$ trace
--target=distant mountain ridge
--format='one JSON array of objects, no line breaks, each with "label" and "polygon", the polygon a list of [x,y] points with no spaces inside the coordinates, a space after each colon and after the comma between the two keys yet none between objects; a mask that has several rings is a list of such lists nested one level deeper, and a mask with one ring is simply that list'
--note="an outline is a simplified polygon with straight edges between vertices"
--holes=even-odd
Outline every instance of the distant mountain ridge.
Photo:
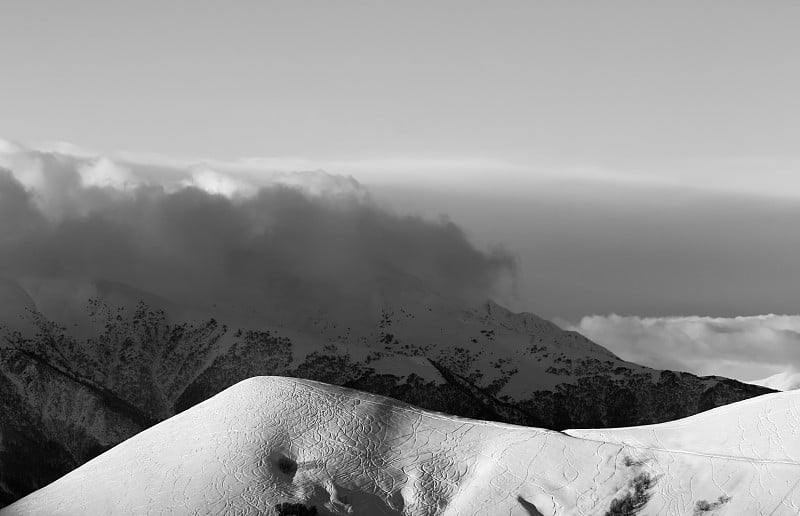
[{"label": "distant mountain ridge", "polygon": [[0,349],[0,412],[0,500],[8,503],[58,477],[109,447],[248,378],[267,375],[306,378],[395,398],[419,407],[460,416],[554,429],[640,425],[667,421],[772,391],[719,377],[700,378],[687,373],[654,370],[624,361],[598,344],[532,314],[516,314],[491,301],[463,308],[424,290],[421,284],[400,290],[395,279],[385,282],[372,301],[344,300],[334,316],[324,311],[267,315],[220,311],[219,321],[213,311],[186,311],[155,295],[109,282],[87,282],[71,291],[91,297],[82,319],[65,328],[41,311],[76,312],[62,303],[40,301],[47,285],[33,287],[7,281],[1,293],[9,306],[17,302],[27,316],[9,320]]}]

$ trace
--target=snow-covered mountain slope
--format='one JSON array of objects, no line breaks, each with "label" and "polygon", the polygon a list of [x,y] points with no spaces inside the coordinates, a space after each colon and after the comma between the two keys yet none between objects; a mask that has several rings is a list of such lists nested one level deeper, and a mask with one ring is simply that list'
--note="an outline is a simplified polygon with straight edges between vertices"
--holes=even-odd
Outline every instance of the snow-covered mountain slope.
[{"label": "snow-covered mountain slope", "polygon": [[[12,314],[15,303],[21,313],[11,318],[6,333],[0,332],[0,503],[11,502],[53,480],[128,437],[210,397],[241,380],[255,376],[274,375],[313,379],[394,398],[428,409],[466,417],[549,428],[626,426],[667,421],[771,391],[722,378],[699,378],[687,373],[655,370],[625,362],[597,344],[531,314],[515,314],[492,302],[463,306],[433,294],[411,278],[390,277],[375,288],[375,300],[343,299],[334,309],[299,313],[229,305],[180,307],[162,297],[118,283],[76,281],[67,285],[32,279],[0,283],[0,297],[9,301],[2,314]],[[14,467],[34,456],[37,467],[27,470]]]},{"label": "snow-covered mountain slope", "polygon": [[607,442],[625,443],[650,449],[679,450],[685,452],[768,462],[800,462],[800,392],[784,392],[766,395],[717,408],[683,419],[649,426],[605,429],[573,429],[565,432],[576,437]]},{"label": "snow-covered mountain slope", "polygon": [[783,372],[758,380],[747,382],[756,385],[768,388],[781,391],[800,389],[800,372],[793,370]]},{"label": "snow-covered mountain slope", "polygon": [[493,515],[722,515],[797,515],[800,509],[800,464],[797,460],[799,421],[793,408],[800,403],[800,393],[766,395],[668,424],[618,430],[561,432],[467,419],[426,411],[394,400],[306,380],[260,376],[241,382],[208,400],[133,437],[44,488],[1,511],[0,515],[218,514]]}]

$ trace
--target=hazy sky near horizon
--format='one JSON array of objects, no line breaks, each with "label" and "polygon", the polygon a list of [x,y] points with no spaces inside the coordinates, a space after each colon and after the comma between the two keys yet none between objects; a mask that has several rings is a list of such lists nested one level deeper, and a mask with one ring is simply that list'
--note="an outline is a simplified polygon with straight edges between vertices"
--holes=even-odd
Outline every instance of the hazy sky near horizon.
[{"label": "hazy sky near horizon", "polygon": [[206,2],[40,2],[5,0],[0,18],[0,45],[4,52],[0,90],[0,137],[28,143],[65,142],[113,156],[127,152],[145,159],[231,163],[253,175],[260,170],[323,170],[357,178],[382,202],[401,211],[450,216],[481,247],[504,246],[518,258],[517,290],[505,300],[514,307],[577,323],[583,315],[615,313],[636,316],[733,316],[798,312],[800,245],[796,221],[800,220],[800,3],[724,1],[614,2]]}]

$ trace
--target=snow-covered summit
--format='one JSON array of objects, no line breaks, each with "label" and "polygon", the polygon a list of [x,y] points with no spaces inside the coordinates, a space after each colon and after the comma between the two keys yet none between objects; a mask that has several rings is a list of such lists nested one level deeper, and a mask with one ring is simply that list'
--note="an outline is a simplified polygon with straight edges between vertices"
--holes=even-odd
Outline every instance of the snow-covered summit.
[{"label": "snow-covered summit", "polygon": [[[559,432],[461,418],[423,410],[395,400],[311,381],[277,377],[262,377],[245,380],[206,401],[131,438],[51,484],[0,512],[4,516],[28,515],[163,514],[304,514],[374,514],[403,515],[584,515],[633,514],[640,508],[643,514],[797,515],[800,504],[800,467],[794,435],[800,427],[793,408],[800,404],[800,393],[767,395],[669,424],[616,430]],[[740,442],[738,449],[724,444],[729,438]]]}]

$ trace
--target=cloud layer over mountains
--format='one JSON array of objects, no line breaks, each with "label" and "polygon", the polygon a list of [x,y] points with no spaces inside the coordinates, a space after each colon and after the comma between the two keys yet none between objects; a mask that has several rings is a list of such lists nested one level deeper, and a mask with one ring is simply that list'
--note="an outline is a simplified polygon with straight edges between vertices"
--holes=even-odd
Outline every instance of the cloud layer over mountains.
[{"label": "cloud layer over mountains", "polygon": [[769,315],[722,318],[693,316],[679,317],[651,317],[621,316],[613,314],[606,316],[593,315],[582,318],[579,323],[571,328],[606,347],[624,359],[655,368],[689,371],[701,375],[719,375],[750,380],[766,377],[776,373],[795,370],[800,364],[800,315]]},{"label": "cloud layer over mountains", "polygon": [[514,259],[502,251],[483,252],[472,245],[460,227],[445,219],[435,221],[393,213],[379,206],[354,179],[319,172],[293,173],[234,174],[208,166],[171,162],[115,160],[70,149],[37,150],[6,142],[0,145],[0,276],[16,278],[97,279],[125,283],[180,302],[204,301],[259,304],[280,303],[287,309],[322,303],[336,304],[342,295],[368,299],[381,276],[414,277],[448,296],[489,296],[497,279],[514,271]]},{"label": "cloud layer over mountains", "polygon": [[[473,245],[460,227],[446,219],[405,216],[382,206],[353,178],[320,172],[286,172],[273,169],[279,164],[256,160],[238,162],[194,161],[160,156],[119,156],[111,158],[64,145],[32,148],[0,140],[0,277],[48,282],[50,304],[66,292],[74,304],[93,294],[75,288],[76,283],[99,280],[122,283],[166,298],[183,307],[204,309],[216,304],[230,313],[248,312],[261,317],[269,313],[304,313],[319,308],[356,313],[375,307],[375,296],[381,291],[396,292],[415,279],[427,289],[470,300],[492,297],[503,299],[507,292],[499,292],[510,278],[512,287],[520,288],[515,259],[503,251],[486,252]],[[679,217],[680,236],[667,223],[636,225],[640,218],[624,214],[588,217],[579,203],[566,204],[569,209],[544,201],[491,216],[491,204],[476,210],[480,197],[459,199],[464,206],[436,204],[446,212],[455,214],[486,240],[497,239],[531,246],[521,256],[529,259],[529,268],[521,271],[537,278],[536,288],[519,309],[541,311],[567,297],[575,311],[588,312],[586,305],[602,309],[605,297],[637,307],[634,312],[657,316],[662,305],[648,304],[647,291],[669,300],[679,294],[685,309],[700,312],[703,292],[715,290],[714,277],[723,280],[721,293],[734,294],[747,289],[748,296],[727,295],[731,300],[759,302],[758,291],[752,285],[766,282],[763,277],[739,278],[736,271],[755,260],[771,260],[773,254],[787,267],[770,266],[777,273],[789,266],[791,253],[766,253],[779,231],[754,231],[767,223],[756,216],[749,227],[738,219],[725,224],[686,208],[676,211],[674,206],[648,208],[680,215],[687,210],[694,226]],[[572,327],[625,359],[653,367],[753,380],[800,366],[800,316],[735,317],[643,317],[609,315],[585,317]],[[698,285],[695,290],[672,288],[676,269]],[[754,245],[730,244],[732,237],[714,241],[719,232],[735,232]],[[629,241],[644,242],[644,249],[630,248]],[[656,216],[636,204],[644,218]],[[752,212],[739,207],[744,222]],[[508,227],[523,224],[524,230],[515,232]]]}]

